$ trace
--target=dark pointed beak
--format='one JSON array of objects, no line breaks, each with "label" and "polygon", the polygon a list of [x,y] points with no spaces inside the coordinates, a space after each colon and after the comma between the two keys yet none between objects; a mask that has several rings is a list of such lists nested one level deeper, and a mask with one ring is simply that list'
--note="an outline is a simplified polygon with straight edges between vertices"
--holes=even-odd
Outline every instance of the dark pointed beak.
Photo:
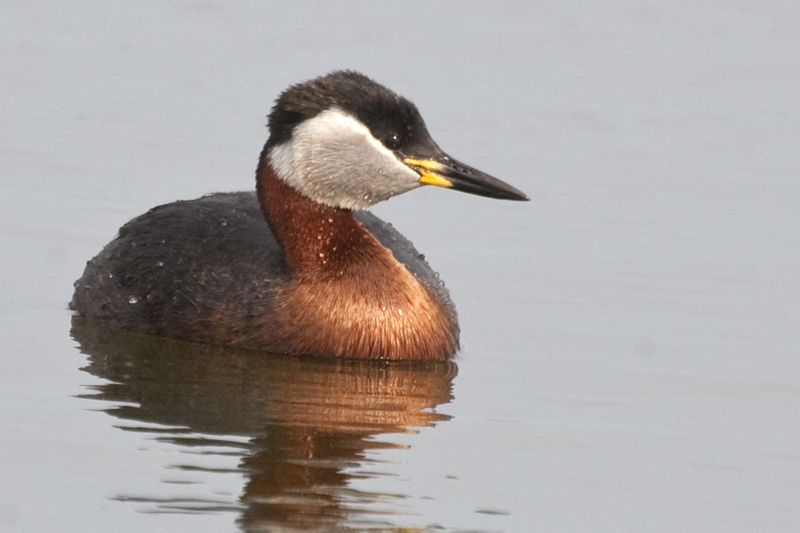
[{"label": "dark pointed beak", "polygon": [[420,175],[419,182],[492,198],[522,201],[529,201],[528,196],[519,190],[491,176],[442,154],[436,157],[427,159],[406,158],[402,161]]}]

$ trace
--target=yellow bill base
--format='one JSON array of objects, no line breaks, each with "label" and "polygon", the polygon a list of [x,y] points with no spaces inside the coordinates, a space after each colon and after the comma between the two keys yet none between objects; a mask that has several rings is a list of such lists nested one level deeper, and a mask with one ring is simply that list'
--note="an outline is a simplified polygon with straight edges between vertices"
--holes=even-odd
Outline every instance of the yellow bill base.
[{"label": "yellow bill base", "polygon": [[442,187],[446,188],[450,188],[454,185],[450,181],[434,173],[423,171],[419,181],[421,183]]},{"label": "yellow bill base", "polygon": [[433,160],[423,160],[408,158],[403,161],[408,165],[414,167],[421,173],[419,180],[420,183],[447,188],[450,188],[454,185],[449,180],[438,174],[435,172],[445,167],[440,163]]}]

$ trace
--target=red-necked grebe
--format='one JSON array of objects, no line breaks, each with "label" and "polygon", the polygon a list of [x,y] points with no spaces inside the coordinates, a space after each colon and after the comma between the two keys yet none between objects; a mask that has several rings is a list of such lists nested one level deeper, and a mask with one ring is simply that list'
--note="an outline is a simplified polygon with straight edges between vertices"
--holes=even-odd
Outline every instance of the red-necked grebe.
[{"label": "red-necked grebe", "polygon": [[441,281],[407,239],[364,209],[380,201],[427,184],[499,199],[528,200],[521,191],[445,155],[431,138],[419,112],[412,103],[357,72],[339,71],[289,88],[281,94],[269,116],[269,136],[257,168],[255,193],[221,193],[159,206],[123,225],[118,236],[87,264],[84,274],[76,283],[70,307],[81,314],[110,321],[116,325],[170,337],[280,353],[383,359],[446,359],[459,348],[459,329],[455,309]]}]

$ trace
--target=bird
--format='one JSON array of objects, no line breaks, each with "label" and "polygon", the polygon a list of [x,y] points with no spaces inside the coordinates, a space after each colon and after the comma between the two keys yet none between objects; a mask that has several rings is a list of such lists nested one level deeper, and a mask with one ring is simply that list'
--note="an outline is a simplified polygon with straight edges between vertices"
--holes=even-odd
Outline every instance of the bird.
[{"label": "bird", "polygon": [[457,313],[445,285],[407,238],[366,209],[376,203],[427,184],[497,199],[525,201],[530,198],[514,187],[450,157],[434,142],[415,104],[357,71],[343,70],[289,86],[278,97],[267,119],[269,135],[257,163],[255,191],[210,194],[197,199],[160,205],[122,225],[116,237],[86,264],[82,277],[75,282],[70,308],[80,315],[125,328],[167,337],[265,352],[333,358],[400,360],[445,360],[453,357],[460,347]]}]

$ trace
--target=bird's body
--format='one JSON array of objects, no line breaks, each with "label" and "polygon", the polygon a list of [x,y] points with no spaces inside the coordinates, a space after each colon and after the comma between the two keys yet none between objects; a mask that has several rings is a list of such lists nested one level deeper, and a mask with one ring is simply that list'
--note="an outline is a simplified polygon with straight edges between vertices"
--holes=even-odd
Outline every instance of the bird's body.
[{"label": "bird's body", "polygon": [[121,227],[118,237],[88,263],[82,278],[77,281],[71,307],[82,314],[111,321],[120,326],[178,338],[274,352],[344,357],[399,359],[444,359],[459,349],[459,330],[455,309],[444,286],[413,246],[391,227],[362,209],[376,202],[427,183],[510,199],[526,199],[519,191],[446,157],[430,138],[414,105],[365,77],[351,72],[339,72],[289,88],[279,99],[270,117],[270,137],[261,156],[257,173],[257,193],[218,194],[157,207]]}]

